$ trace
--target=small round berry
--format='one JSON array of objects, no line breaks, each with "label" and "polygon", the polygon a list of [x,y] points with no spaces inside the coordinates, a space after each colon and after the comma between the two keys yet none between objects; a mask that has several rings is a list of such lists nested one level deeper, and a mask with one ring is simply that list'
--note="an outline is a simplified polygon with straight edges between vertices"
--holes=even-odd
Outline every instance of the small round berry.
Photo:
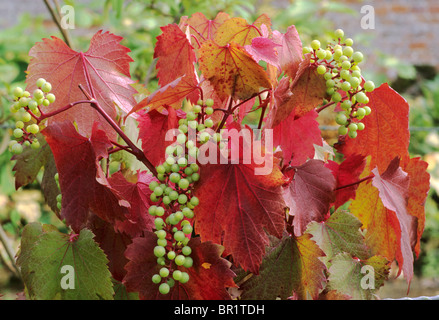
[{"label": "small round berry", "polygon": [[345,45],[348,46],[352,46],[354,42],[353,41],[351,38],[347,38],[345,41]]},{"label": "small round berry", "polygon": [[342,39],[344,36],[344,31],[341,29],[337,29],[334,33],[335,39]]},{"label": "small round berry", "polygon": [[26,127],[26,131],[33,134],[37,134],[39,131],[39,125],[35,124],[31,124]]},{"label": "small round berry", "polygon": [[352,58],[355,61],[353,62],[359,63],[363,61],[364,57],[362,53],[358,51],[357,51],[353,53]]},{"label": "small round berry", "polygon": [[340,135],[346,135],[348,132],[348,128],[344,126],[340,126],[338,129],[339,136]]},{"label": "small round berry", "polygon": [[315,50],[318,50],[320,48],[321,44],[319,40],[313,40],[311,43],[311,48]]},{"label": "small round berry", "polygon": [[164,295],[169,293],[170,289],[170,288],[169,284],[165,283],[162,283],[159,287],[159,292]]},{"label": "small round berry", "polygon": [[214,100],[210,98],[206,99],[205,103],[206,107],[213,107],[214,103]]},{"label": "small round berry", "polygon": [[46,93],[50,92],[52,90],[52,86],[49,82],[45,82],[44,85],[41,86],[41,90]]},{"label": "small round berry", "polygon": [[35,150],[40,148],[40,144],[38,140],[36,138],[31,144],[31,148]]},{"label": "small round berry", "polygon": [[43,78],[39,78],[36,82],[37,87],[41,88],[46,82],[47,81]]},{"label": "small round berry", "polygon": [[205,110],[206,115],[210,115],[213,114],[214,110],[212,107],[207,106]]},{"label": "small round berry", "polygon": [[160,283],[161,282],[161,278],[159,274],[154,274],[152,278],[152,282],[156,284]]},{"label": "small round berry", "polygon": [[347,122],[347,116],[342,112],[341,112],[337,114],[335,120],[337,124],[341,125],[345,125]]},{"label": "small round berry", "polygon": [[169,269],[165,267],[164,267],[160,269],[159,272],[160,276],[164,278],[166,278],[169,274]]},{"label": "small round berry", "polygon": [[326,72],[326,67],[322,65],[319,65],[317,68],[317,73],[320,74],[325,74]]},{"label": "small round berry", "polygon": [[22,88],[21,87],[17,87],[13,89],[13,93],[14,97],[19,98],[23,96],[23,92],[24,92]]},{"label": "small round berry", "polygon": [[371,92],[375,89],[375,85],[373,81],[366,81],[363,86],[366,92]]}]

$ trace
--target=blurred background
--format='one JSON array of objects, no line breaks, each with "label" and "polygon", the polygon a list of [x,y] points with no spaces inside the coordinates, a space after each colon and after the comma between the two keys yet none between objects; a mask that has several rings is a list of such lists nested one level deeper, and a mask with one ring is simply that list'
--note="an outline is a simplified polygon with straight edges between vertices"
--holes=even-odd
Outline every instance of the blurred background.
[{"label": "blurred background", "polygon": [[[108,30],[125,38],[122,43],[132,50],[131,55],[135,62],[131,64],[131,75],[151,91],[157,88],[153,56],[153,48],[161,26],[179,21],[181,16],[202,12],[209,18],[214,18],[217,12],[224,11],[233,16],[241,16],[251,22],[261,14],[266,13],[271,17],[274,29],[285,32],[288,26],[295,24],[305,46],[313,39],[329,40],[334,29],[342,28],[347,36],[353,38],[355,49],[363,52],[366,58],[361,70],[368,80],[373,80],[377,86],[386,81],[409,101],[410,106],[411,156],[421,156],[428,163],[431,176],[431,189],[426,202],[426,225],[421,247],[422,252],[415,264],[415,275],[409,296],[439,295],[439,116],[439,32],[439,4],[438,0],[330,0],[160,0],[84,0],[48,1],[55,11],[68,4],[74,8],[74,29],[68,31],[74,49],[85,51],[92,35],[100,29]],[[13,300],[23,288],[12,258],[18,250],[20,239],[20,232],[25,224],[35,221],[60,225],[59,221],[45,204],[40,189],[41,176],[32,184],[16,191],[14,185],[12,156],[8,150],[8,144],[15,123],[14,115],[8,111],[11,103],[10,93],[15,86],[20,85],[24,87],[25,73],[29,60],[28,51],[35,43],[46,37],[53,35],[63,38],[52,17],[44,0],[0,0],[0,298]],[[397,298],[406,296],[407,287],[404,279],[400,277],[387,282],[378,294],[382,298]],[[322,118],[322,126],[328,137],[334,136],[330,120]]]}]

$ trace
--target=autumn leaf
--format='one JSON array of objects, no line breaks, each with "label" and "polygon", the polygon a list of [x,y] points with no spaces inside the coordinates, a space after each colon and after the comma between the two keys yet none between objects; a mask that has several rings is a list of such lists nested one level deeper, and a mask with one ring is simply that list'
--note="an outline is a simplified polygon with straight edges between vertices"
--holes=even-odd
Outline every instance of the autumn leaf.
[{"label": "autumn leaf", "polygon": [[[77,235],[70,235],[61,233],[53,226],[42,226],[38,223],[33,223],[26,226],[23,231],[23,238],[24,246],[22,246],[16,263],[22,268],[22,276],[27,289],[27,293],[31,299],[46,300],[58,299],[67,300],[97,300],[102,299],[113,300],[113,289],[110,272],[108,270],[106,256],[93,239],[94,235],[90,230],[84,229]],[[74,289],[67,289],[62,287],[64,277],[70,275],[69,281],[75,281],[67,284],[73,285]],[[69,266],[73,268],[68,274],[64,271],[63,266]]]},{"label": "autumn leaf", "polygon": [[302,117],[296,119],[293,113],[273,128],[273,146],[280,146],[283,152],[283,162],[285,165],[298,166],[304,164],[309,159],[313,159],[315,152],[315,145],[322,146],[322,139],[319,124],[316,120],[318,113],[312,110],[307,114]]},{"label": "autumn leaf", "polygon": [[281,45],[275,42],[269,38],[269,34],[266,26],[262,24],[261,28],[263,36],[253,38],[250,45],[245,45],[244,47],[248,53],[252,56],[255,61],[258,62],[262,60],[272,65],[280,70],[281,68],[278,55],[277,48],[281,46]]},{"label": "autumn leaf", "polygon": [[300,64],[303,59],[302,56],[302,43],[296,28],[294,25],[287,27],[287,31],[284,35],[278,31],[273,31],[273,38],[276,43],[281,47],[277,48],[278,54],[278,60],[282,71],[292,79],[294,79],[298,70]]},{"label": "autumn leaf", "polygon": [[[97,161],[100,156],[108,157],[107,148],[112,146],[105,132],[100,129],[95,124],[91,138],[86,138],[78,133],[72,123],[68,122],[57,123],[52,124],[42,131],[53,153],[56,165],[59,175],[59,181],[63,197],[62,204],[61,217],[65,218],[67,223],[77,232],[85,226],[89,215],[89,210],[93,211],[97,215],[104,220],[111,222],[118,220],[123,220],[127,209],[119,204],[120,199],[108,186],[96,181],[102,170]],[[105,179],[101,176],[101,180]]]},{"label": "autumn leaf", "polygon": [[271,85],[267,75],[263,68],[254,61],[252,57],[247,53],[243,47],[234,43],[228,44],[221,46],[211,40],[207,40],[202,46],[200,50],[199,67],[205,78],[209,80],[214,87],[219,97],[223,100],[231,95],[235,99],[245,100],[258,93],[261,88],[270,88]]},{"label": "autumn leaf", "polygon": [[369,250],[366,245],[364,237],[359,230],[362,224],[357,218],[347,211],[341,210],[336,210],[326,221],[318,222],[312,221],[308,226],[306,232],[312,235],[312,238],[323,251],[326,257],[322,258],[327,266],[331,263],[331,259],[340,253],[346,252],[359,259],[364,260],[369,257]]},{"label": "autumn leaf", "polygon": [[264,300],[280,298],[285,299],[295,294],[298,299],[306,299],[309,297],[316,300],[326,281],[324,273],[326,269],[325,265],[318,259],[325,255],[312,239],[308,233],[296,238],[285,234],[281,241],[277,241],[269,248],[261,266],[259,275],[254,275],[239,287],[242,291],[241,299]]},{"label": "autumn leaf", "polygon": [[365,125],[365,130],[359,131],[356,139],[345,138],[340,141],[337,147],[338,151],[347,156],[354,154],[359,154],[365,156],[371,155],[371,168],[378,167],[379,172],[385,171],[392,160],[398,156],[403,160],[408,157],[408,148],[410,136],[408,128],[408,122],[409,106],[406,100],[386,84],[383,84],[372,92],[368,93],[369,101],[368,105],[372,110],[371,114],[364,118],[362,121]]},{"label": "autumn leaf", "polygon": [[354,198],[356,193],[356,189],[358,188],[358,184],[355,183],[360,180],[360,176],[363,172],[366,164],[364,156],[358,155],[352,155],[348,157],[340,164],[334,161],[329,160],[325,165],[327,167],[332,171],[337,182],[337,188],[341,188],[335,190],[335,202],[334,204],[336,209],[348,201]]},{"label": "autumn leaf", "polygon": [[281,186],[284,182],[284,178],[278,166],[274,162],[272,172],[266,175],[256,175],[255,170],[261,166],[254,163],[244,164],[242,158],[236,164],[220,162],[216,164],[206,164],[201,167],[201,179],[197,184],[194,192],[199,199],[203,199],[195,209],[195,230],[201,237],[202,241],[210,241],[224,245],[227,252],[231,253],[236,264],[253,273],[257,273],[268,242],[267,233],[280,238],[285,226],[284,202],[281,193]]},{"label": "autumn leaf", "polygon": [[[153,275],[158,273],[161,267],[157,263],[157,258],[153,253],[157,240],[155,233],[147,232],[144,237],[134,239],[132,244],[126,250],[126,257],[130,260],[126,267],[127,273],[123,281],[129,291],[140,292],[140,299],[151,300],[159,299],[192,300],[218,300],[231,299],[226,288],[235,286],[233,279],[235,275],[230,268],[231,263],[221,257],[223,249],[221,246],[208,242],[200,242],[199,238],[194,238],[189,241],[188,245],[192,250],[191,256],[193,260],[193,266],[189,269],[182,267],[178,267],[178,269],[189,274],[189,281],[183,285],[177,281],[175,285],[167,295],[160,294],[158,290],[159,285],[152,282],[151,279]],[[204,267],[209,264],[209,268]]]},{"label": "autumn leaf", "polygon": [[417,225],[414,217],[408,214],[407,209],[408,199],[409,179],[408,174],[399,167],[400,161],[397,157],[391,161],[386,171],[381,174],[379,173],[377,167],[371,171],[375,175],[372,179],[372,185],[379,190],[379,196],[384,206],[388,209],[396,213],[400,225],[401,235],[401,241],[400,246],[403,262],[400,266],[404,272],[404,276],[409,284],[410,284],[413,274],[413,254],[410,241],[410,229],[414,229],[413,233],[416,234]]},{"label": "autumn leaf", "polygon": [[250,45],[253,38],[263,35],[259,29],[263,23],[267,28],[271,28],[271,20],[267,15],[263,14],[257,18],[253,24],[249,24],[245,19],[238,17],[232,18],[227,20],[223,23],[217,28],[214,40],[218,46],[225,46],[234,43],[240,46]]},{"label": "autumn leaf", "polygon": [[171,135],[172,140],[166,141],[166,135],[169,130],[178,128],[178,120],[181,118],[173,108],[169,107],[161,112],[154,110],[150,112],[142,114],[138,120],[139,124],[139,137],[142,141],[142,148],[145,155],[154,166],[157,166],[165,160],[166,152],[165,154],[166,147],[174,142],[174,137]]},{"label": "autumn leaf", "polygon": [[331,203],[333,199],[336,182],[330,170],[324,166],[324,161],[311,159],[300,166],[292,168],[293,176],[292,181],[284,189],[284,198],[287,205],[290,209],[290,214],[294,216],[293,224],[294,226],[294,235],[299,236],[305,232],[307,226],[311,221],[315,221],[319,222],[323,220],[329,209]]},{"label": "autumn leaf", "polygon": [[388,262],[385,258],[377,255],[364,260],[352,257],[347,253],[340,253],[332,260],[332,264],[329,270],[328,285],[327,290],[335,290],[341,294],[350,296],[354,300],[369,300],[373,298],[373,294],[383,285],[385,280],[387,280],[390,267],[389,268]]},{"label": "autumn leaf", "polygon": [[[91,40],[90,46],[87,52],[77,52],[71,49],[59,38],[44,39],[33,47],[29,53],[31,59],[27,71],[28,75],[26,81],[28,91],[33,92],[36,88],[36,80],[43,77],[52,84],[52,92],[56,97],[56,101],[47,107],[42,107],[43,112],[52,112],[74,102],[87,99],[78,87],[79,83],[97,100],[102,108],[112,119],[116,119],[117,113],[115,104],[125,112],[129,112],[136,103],[133,95],[137,92],[131,85],[129,63],[133,61],[128,55],[129,49],[119,44],[123,38],[107,32],[98,31]],[[94,122],[100,122],[110,138],[115,138],[116,134],[109,124],[103,119],[101,115],[87,104],[80,104],[47,120],[49,124],[66,120],[77,123],[79,134],[90,136]]]}]

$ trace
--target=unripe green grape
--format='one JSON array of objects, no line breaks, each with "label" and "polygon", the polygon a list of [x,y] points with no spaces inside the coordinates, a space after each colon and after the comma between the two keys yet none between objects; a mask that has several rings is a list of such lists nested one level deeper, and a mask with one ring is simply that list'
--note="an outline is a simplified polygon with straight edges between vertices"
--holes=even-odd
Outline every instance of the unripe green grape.
[{"label": "unripe green grape", "polygon": [[167,253],[167,257],[170,261],[171,260],[175,259],[176,255],[175,251],[170,251]]},{"label": "unripe green grape", "polygon": [[159,275],[164,278],[168,277],[169,273],[169,269],[165,267],[161,268],[159,271]]},{"label": "unripe green grape", "polygon": [[205,121],[205,125],[208,129],[209,128],[213,127],[214,123],[212,119],[208,118],[210,119],[206,119]]},{"label": "unripe green grape", "polygon": [[207,132],[202,132],[199,136],[200,143],[207,143],[205,142],[209,141],[210,137],[210,134]]},{"label": "unripe green grape", "polygon": [[198,155],[199,150],[198,149],[197,147],[192,147],[194,148],[190,148],[188,151],[189,156],[196,159]]},{"label": "unripe green grape", "polygon": [[361,79],[361,72],[357,70],[356,70],[354,71],[353,71],[351,75],[352,77],[356,77],[360,79]]},{"label": "unripe green grape", "polygon": [[210,115],[213,114],[214,110],[212,107],[208,106],[205,108],[205,111],[206,115]]},{"label": "unripe green grape", "polygon": [[174,190],[170,192],[169,197],[172,201],[174,201],[178,199],[178,195],[179,195],[177,191]]},{"label": "unripe green grape", "polygon": [[157,230],[161,230],[163,228],[164,222],[162,218],[155,218],[154,223]]},{"label": "unripe green grape", "polygon": [[189,208],[186,207],[182,209],[182,212],[186,218],[191,219],[194,217],[194,212]]},{"label": "unripe green grape", "polygon": [[163,164],[164,169],[165,167],[165,172],[167,173],[171,172],[172,166],[172,164],[170,164],[165,161]]},{"label": "unripe green grape", "polygon": [[176,211],[174,214],[175,217],[178,221],[179,223],[182,219],[183,221],[184,216],[182,212],[183,211]]},{"label": "unripe green grape", "polygon": [[155,188],[159,186],[158,182],[156,181],[152,181],[149,185],[149,189],[152,191],[154,191]]},{"label": "unripe green grape", "polygon": [[50,92],[52,90],[52,86],[49,82],[45,82],[41,87],[41,90],[46,93]]},{"label": "unripe green grape", "polygon": [[348,128],[344,126],[340,126],[338,129],[339,136],[340,135],[346,135],[348,132]]},{"label": "unripe green grape", "polygon": [[322,75],[323,74],[327,73],[326,72],[326,67],[322,65],[319,65],[317,68],[317,73]]},{"label": "unripe green grape", "polygon": [[169,293],[170,289],[170,288],[169,284],[165,283],[162,283],[159,287],[159,292],[164,295]]},{"label": "unripe green grape", "polygon": [[346,92],[350,90],[351,88],[351,84],[348,82],[346,81],[342,83],[340,87],[341,89],[342,90]]},{"label": "unripe green grape", "polygon": [[343,54],[342,50],[340,49],[334,49],[334,53],[333,56],[334,60],[338,61]]},{"label": "unripe green grape", "polygon": [[174,239],[179,242],[183,241],[185,237],[185,235],[182,231],[178,231],[174,233]]},{"label": "unripe green grape", "polygon": [[341,63],[345,61],[348,61],[348,57],[344,55],[343,55],[339,58],[339,62],[341,62]]},{"label": "unripe green grape", "polygon": [[185,204],[187,201],[187,196],[184,194],[180,194],[178,198],[178,202],[181,204]]},{"label": "unripe green grape", "polygon": [[31,124],[26,127],[26,131],[33,134],[37,134],[39,131],[39,126],[36,124]]},{"label": "unripe green grape", "polygon": [[318,50],[320,48],[321,44],[319,40],[313,40],[311,43],[311,48],[315,50]]},{"label": "unripe green grape", "polygon": [[326,50],[322,49],[318,49],[320,50],[317,50],[316,54],[318,58],[322,60],[326,58]]},{"label": "unripe green grape", "polygon": [[353,65],[351,69],[353,71],[357,71],[361,73],[361,71],[360,67],[357,66],[359,65]]},{"label": "unripe green grape", "polygon": [[166,172],[165,167],[162,165],[158,165],[156,169],[158,173],[163,174]]},{"label": "unripe green grape", "polygon": [[193,172],[197,172],[199,169],[199,168],[198,164],[194,163],[192,163],[191,162],[190,167],[193,171]]},{"label": "unripe green grape", "polygon": [[161,278],[159,274],[154,274],[152,278],[152,282],[156,284],[160,283],[161,282]]},{"label": "unripe green grape", "polygon": [[210,98],[209,98],[205,100],[205,106],[208,107],[213,107],[214,103],[214,100]]},{"label": "unripe green grape", "polygon": [[169,196],[164,196],[162,200],[163,204],[168,205],[171,203],[171,200]]},{"label": "unripe green grape", "polygon": [[340,71],[340,77],[344,80],[348,80],[351,76],[349,70],[344,70],[344,69]]},{"label": "unripe green grape", "polygon": [[157,257],[163,257],[165,255],[166,251],[166,249],[162,246],[155,246],[154,249],[154,255]]},{"label": "unripe green grape", "polygon": [[359,63],[363,61],[364,57],[362,53],[358,51],[357,51],[353,53],[352,58],[356,63]]},{"label": "unripe green grape", "polygon": [[335,93],[335,89],[333,88],[328,88],[326,91],[327,94],[331,96]]},{"label": "unripe green grape", "polygon": [[183,267],[187,268],[191,268],[193,265],[193,259],[191,257],[187,256],[185,259],[185,261],[183,265]]},{"label": "unripe green grape", "polygon": [[49,93],[46,95],[46,99],[51,103],[54,103],[56,99],[55,95],[53,93]]},{"label": "unripe green grape", "polygon": [[345,114],[341,112],[337,114],[335,120],[337,124],[341,125],[345,125],[347,122],[347,118]]},{"label": "unripe green grape", "polygon": [[154,190],[154,194],[158,197],[162,196],[163,192],[163,189],[159,186],[160,187],[156,187]]},{"label": "unripe green grape", "polygon": [[335,85],[335,81],[332,79],[330,79],[326,81],[326,87],[329,88],[333,88]]},{"label": "unripe green grape", "polygon": [[17,130],[16,128],[13,132],[13,136],[18,139],[19,137],[20,139],[23,135],[24,134],[22,129],[17,128]]},{"label": "unripe green grape", "polygon": [[184,157],[180,157],[182,158],[179,158],[177,162],[178,166],[182,168],[182,167],[186,167],[187,165],[187,159]]},{"label": "unripe green grape", "polygon": [[184,169],[184,174],[188,176],[191,176],[193,173],[193,171],[191,167],[188,167]]},{"label": "unripe green grape", "polygon": [[165,152],[168,156],[173,154],[174,152],[174,148],[175,150],[174,146],[170,145],[166,147]]},{"label": "unripe green grape", "polygon": [[205,125],[201,123],[197,125],[197,131],[201,132],[205,130]]},{"label": "unripe green grape", "polygon": [[185,178],[181,179],[180,180],[178,183],[178,186],[182,189],[187,189],[189,186],[189,181]]},{"label": "unripe green grape", "polygon": [[184,144],[186,142],[187,138],[185,134],[179,134],[177,137],[177,142],[181,144]]},{"label": "unripe green grape", "polygon": [[174,213],[173,213],[169,215],[167,219],[167,222],[172,225],[175,225],[179,223],[179,221],[176,217]]},{"label": "unripe green grape", "polygon": [[326,50],[326,54],[325,59],[329,61],[330,60],[331,60],[333,56],[331,51],[330,50]]},{"label": "unripe green grape", "polygon": [[166,261],[164,257],[161,257],[157,258],[157,264],[160,265],[164,266],[166,263]]},{"label": "unripe green grape", "polygon": [[351,38],[347,38],[345,41],[345,45],[348,46],[352,46],[353,44],[353,40]]},{"label": "unripe green grape", "polygon": [[201,176],[197,173],[193,173],[191,176],[193,182],[195,182],[199,181],[200,177]]},{"label": "unripe green grape", "polygon": [[180,170],[180,166],[177,164],[175,163],[169,167],[172,169],[170,171],[174,173],[178,173]]},{"label": "unripe green grape", "polygon": [[156,234],[159,240],[160,239],[165,239],[167,234],[165,230],[158,230],[156,233]]},{"label": "unripe green grape", "polygon": [[181,274],[183,273],[179,270],[175,270],[172,275],[173,279],[177,281],[179,281],[181,278]]},{"label": "unripe green grape", "polygon": [[32,99],[29,99],[25,97],[21,97],[18,101],[18,105],[21,107],[25,107],[28,106],[28,105],[31,100]]},{"label": "unripe green grape", "polygon": [[357,131],[358,127],[356,123],[350,123],[348,127],[349,131]]},{"label": "unripe green grape", "polygon": [[16,155],[21,154],[23,152],[23,148],[21,144],[17,143],[13,144],[11,148],[11,152]]},{"label": "unripe green grape", "polygon": [[171,166],[176,163],[175,162],[175,161],[174,157],[170,156],[166,158],[166,163]]},{"label": "unripe green grape", "polygon": [[348,134],[349,137],[354,139],[355,138],[357,137],[357,131],[349,131]]},{"label": "unripe green grape", "polygon": [[162,247],[166,247],[168,243],[166,239],[158,239],[157,241],[157,245]]},{"label": "unripe green grape", "polygon": [[341,101],[342,99],[342,97],[340,93],[339,92],[335,92],[332,96],[332,98],[331,96],[332,101],[336,102],[336,103]]},{"label": "unripe green grape", "polygon": [[337,29],[334,33],[335,39],[342,39],[344,36],[344,31],[341,29]]},{"label": "unripe green grape", "polygon": [[174,260],[176,264],[176,265],[181,266],[184,264],[186,257],[183,255],[177,255]]},{"label": "unripe green grape", "polygon": [[30,94],[26,89],[23,93],[23,97],[27,97],[26,98],[30,97]]},{"label": "unripe green grape", "polygon": [[345,70],[349,70],[351,67],[351,63],[348,61],[343,61],[342,64],[342,68]]},{"label": "unripe green grape", "polygon": [[192,233],[193,229],[191,225],[185,225],[184,227],[183,225],[182,231],[183,233],[188,235]]},{"label": "unripe green grape", "polygon": [[194,206],[197,206],[199,203],[199,199],[195,196],[194,196],[190,199],[190,203]]},{"label": "unripe green grape", "polygon": [[192,121],[196,119],[197,117],[197,116],[194,112],[190,111],[186,114],[186,118],[188,121]]},{"label": "unripe green grape", "polygon": [[371,112],[371,108],[368,106],[364,106],[363,109],[365,110],[365,114],[366,116],[370,114]]},{"label": "unripe green grape", "polygon": [[40,144],[38,140],[36,139],[34,139],[31,144],[31,148],[35,150],[40,148]]},{"label": "unripe green grape", "polygon": [[364,108],[358,108],[356,112],[356,116],[359,117],[364,117],[366,114],[366,112]]},{"label": "unripe green grape", "polygon": [[173,183],[178,183],[180,181],[181,177],[179,173],[174,172],[172,173],[171,173],[170,177],[170,181]]},{"label": "unripe green grape", "polygon": [[24,92],[22,88],[20,87],[16,87],[12,90],[14,91],[12,92],[15,98],[19,98],[23,96],[23,92]]},{"label": "unripe green grape", "polygon": [[182,249],[182,251],[183,255],[188,256],[191,254],[192,250],[189,246],[184,246]]},{"label": "unripe green grape", "polygon": [[375,88],[374,82],[372,81],[366,81],[364,84],[364,88],[366,92],[372,92]]},{"label": "unripe green grape", "polygon": [[193,112],[197,114],[201,112],[202,110],[202,109],[201,105],[197,104],[193,106]]},{"label": "unripe green grape", "polygon": [[360,85],[361,81],[359,78],[355,77],[351,77],[349,80],[349,82],[354,89],[358,87]]},{"label": "unripe green grape", "polygon": [[194,130],[197,129],[198,124],[197,121],[191,120],[193,121],[189,121],[188,123],[188,127]]},{"label": "unripe green grape", "polygon": [[160,181],[164,181],[166,178],[164,174],[162,174],[158,173],[157,175],[157,179]]},{"label": "unripe green grape", "polygon": [[58,194],[56,198],[57,202],[61,202],[62,200],[62,194]]},{"label": "unripe green grape", "polygon": [[184,133],[184,134],[188,132],[188,126],[185,124],[183,124],[179,126],[179,130],[183,133]]},{"label": "unripe green grape", "polygon": [[189,274],[185,272],[182,272],[179,282],[183,284],[188,282],[189,280]]},{"label": "unripe green grape", "polygon": [[344,48],[343,51],[343,55],[348,56],[346,57],[350,57],[352,56],[354,52],[352,48],[353,47],[348,46]]},{"label": "unripe green grape", "polygon": [[34,89],[33,96],[36,100],[38,100],[44,98],[44,94],[42,90],[38,89],[36,89],[35,91]]},{"label": "unripe green grape", "polygon": [[302,49],[302,53],[305,54],[310,53],[311,52],[311,48],[307,47],[303,47]]},{"label": "unripe green grape", "polygon": [[361,92],[359,92],[354,96],[356,97],[356,101],[358,101],[360,103],[365,104],[369,102],[369,100],[365,93]]},{"label": "unripe green grape", "polygon": [[333,76],[331,72],[326,72],[324,75],[324,79],[327,80],[333,79],[332,78]]},{"label": "unripe green grape", "polygon": [[47,81],[43,78],[39,78],[36,82],[37,87],[41,88],[46,82]]},{"label": "unripe green grape", "polygon": [[359,122],[358,124],[357,122],[357,128],[358,126],[357,130],[360,131],[361,131],[365,129],[365,124],[363,122]]}]

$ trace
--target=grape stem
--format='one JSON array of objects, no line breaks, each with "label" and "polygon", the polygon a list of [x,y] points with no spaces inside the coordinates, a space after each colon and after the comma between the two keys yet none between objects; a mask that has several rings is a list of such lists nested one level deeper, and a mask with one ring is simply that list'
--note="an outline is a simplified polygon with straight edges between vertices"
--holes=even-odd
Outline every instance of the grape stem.
[{"label": "grape stem", "polygon": [[328,103],[317,109],[316,111],[319,113],[330,106],[334,104],[335,104],[335,102],[331,102],[329,103]]},{"label": "grape stem", "polygon": [[372,179],[374,177],[373,173],[372,175],[370,175],[364,178],[352,183],[346,185],[340,186],[335,189],[335,191],[345,188],[347,188],[353,186],[354,186],[368,180]]},{"label": "grape stem", "polygon": [[125,142],[131,150],[125,149],[127,151],[131,153],[149,169],[153,175],[157,177],[157,171],[156,169],[145,155],[142,150],[137,147],[126,135],[115,121],[100,107],[99,102],[95,99],[83,88],[81,84],[79,84],[79,88],[83,93],[89,100],[90,106],[100,113],[100,114],[112,127]]}]

